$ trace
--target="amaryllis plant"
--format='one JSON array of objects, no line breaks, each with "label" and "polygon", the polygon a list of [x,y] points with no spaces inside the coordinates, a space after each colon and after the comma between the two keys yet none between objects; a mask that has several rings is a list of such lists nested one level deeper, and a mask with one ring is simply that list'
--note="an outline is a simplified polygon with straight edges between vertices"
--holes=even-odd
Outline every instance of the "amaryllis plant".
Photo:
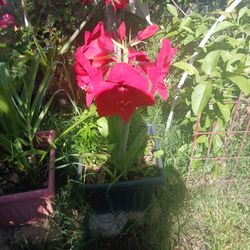
[{"label": "amaryllis plant", "polygon": [[[168,97],[168,93],[165,79],[169,69],[169,66],[176,52],[176,48],[172,48],[169,40],[165,38],[162,41],[162,45],[155,61],[152,61],[145,52],[137,49],[137,45],[158,32],[158,25],[150,25],[140,32],[133,38],[127,35],[126,27],[124,21],[120,25],[116,35],[111,35],[105,30],[103,22],[99,22],[92,32],[86,31],[84,39],[86,43],[77,49],[74,64],[78,86],[86,93],[86,104],[88,107],[93,103],[95,103],[99,116],[108,118],[109,133],[117,134],[110,138],[117,138],[109,143],[116,145],[116,150],[112,151],[117,155],[112,162],[126,170],[131,163],[129,155],[130,151],[127,146],[128,135],[131,117],[137,108],[154,105],[156,95],[166,101]],[[141,140],[135,138],[136,143]],[[142,137],[142,135],[137,136]]]}]

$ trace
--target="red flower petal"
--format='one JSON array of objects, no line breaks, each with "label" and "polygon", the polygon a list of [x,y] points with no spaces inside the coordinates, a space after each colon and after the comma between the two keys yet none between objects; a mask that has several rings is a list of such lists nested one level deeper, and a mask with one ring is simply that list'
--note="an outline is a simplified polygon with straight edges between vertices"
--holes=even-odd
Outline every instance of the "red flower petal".
[{"label": "red flower petal", "polygon": [[142,74],[146,74],[148,68],[154,65],[154,63],[150,61],[150,60],[146,54],[145,52],[141,51],[137,51],[133,49],[130,49],[129,52],[129,63],[134,66],[134,68]]},{"label": "red flower petal", "polygon": [[162,42],[162,46],[157,57],[156,64],[156,65],[149,67],[148,66],[147,73],[148,77],[152,84],[152,86],[151,91],[153,95],[156,91],[162,99],[165,100],[168,98],[168,94],[166,86],[164,80],[168,71],[169,64],[170,64],[172,59],[176,52],[176,48],[172,48],[169,40],[165,38]]},{"label": "red flower petal", "polygon": [[117,63],[111,70],[108,79],[99,86],[99,90],[96,94],[96,102],[97,110],[100,116],[106,116],[119,115],[123,120],[127,122],[133,113],[136,107],[152,105],[154,104],[154,98],[152,94],[148,91],[148,82],[146,78],[140,74],[132,67],[125,63]]},{"label": "red flower petal", "polygon": [[83,47],[83,52],[84,54],[87,59],[92,61],[92,66],[97,67],[102,67],[108,64],[114,60],[113,54],[114,50],[114,46],[110,36],[105,32],[103,22],[99,22],[91,33],[87,31],[86,33],[85,31],[85,44]]},{"label": "red flower petal", "polygon": [[95,91],[97,85],[101,83],[102,77],[101,71],[91,66],[90,62],[88,61],[84,55],[83,51],[83,47],[79,47],[75,55],[75,60],[74,65],[75,71],[77,75],[77,80],[78,86],[86,92],[86,103],[88,107],[92,103],[95,96]]},{"label": "red flower petal", "polygon": [[137,37],[136,35],[136,40],[137,40],[141,41],[146,39],[152,36],[156,33],[157,33],[159,28],[158,25],[149,25],[151,26],[147,26],[144,30],[138,32]]},{"label": "red flower petal", "polygon": [[161,68],[157,67],[158,66],[154,66],[150,68],[149,67],[148,72],[147,70],[148,76],[152,84],[151,93],[154,94],[155,94],[156,91],[163,100],[167,100],[168,96],[168,93],[167,88],[164,82],[165,75],[161,73]]},{"label": "red flower petal", "polygon": [[170,41],[168,39],[164,38],[162,41],[162,46],[157,57],[156,64],[158,67],[162,68],[162,72],[164,72],[164,74],[167,74],[169,65],[174,56],[176,52],[176,48],[172,48],[171,45]]},{"label": "red flower petal", "polygon": [[110,85],[110,89],[106,88],[102,91],[96,96],[96,103],[98,114],[101,116],[108,116],[117,115],[121,117],[125,122],[128,122],[134,111],[136,107],[152,105],[154,104],[154,99],[152,95],[144,93],[137,89],[133,88],[129,86],[120,86],[116,84],[115,85],[109,82],[106,82],[106,85]]},{"label": "red flower petal", "polygon": [[150,61],[146,53],[142,51],[138,51],[132,48],[133,49],[129,49],[129,60],[132,61],[146,62],[150,62]]},{"label": "red flower petal", "polygon": [[124,40],[126,36],[126,28],[124,20],[120,25],[118,29],[118,33],[121,40]]}]

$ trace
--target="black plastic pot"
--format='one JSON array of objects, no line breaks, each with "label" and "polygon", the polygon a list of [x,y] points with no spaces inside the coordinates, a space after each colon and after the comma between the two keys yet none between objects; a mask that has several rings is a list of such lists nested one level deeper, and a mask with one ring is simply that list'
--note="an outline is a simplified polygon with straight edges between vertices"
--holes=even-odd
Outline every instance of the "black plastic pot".
[{"label": "black plastic pot", "polygon": [[[146,210],[150,204],[155,188],[165,184],[165,180],[164,175],[162,159],[158,158],[156,163],[159,170],[159,176],[153,177],[144,178],[139,180],[134,180],[121,182],[117,182],[113,184],[86,184],[82,186],[84,191],[84,199],[93,210],[96,214],[115,213],[122,211],[127,212],[141,212]],[[148,125],[150,135],[155,135],[155,131],[153,125]],[[158,141],[155,138],[155,150],[159,149]]]}]

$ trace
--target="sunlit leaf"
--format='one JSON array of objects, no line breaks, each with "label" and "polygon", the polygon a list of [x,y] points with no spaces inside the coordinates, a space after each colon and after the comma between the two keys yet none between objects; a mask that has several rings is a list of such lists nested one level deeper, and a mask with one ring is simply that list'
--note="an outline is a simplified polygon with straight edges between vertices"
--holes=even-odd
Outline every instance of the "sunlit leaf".
[{"label": "sunlit leaf", "polygon": [[212,142],[213,146],[213,152],[214,154],[218,154],[222,149],[224,144],[219,135],[215,135],[213,138],[213,144]]},{"label": "sunlit leaf", "polygon": [[211,83],[207,82],[205,82],[200,84],[199,84],[195,87],[191,97],[192,105],[192,109],[193,111],[196,116],[200,114],[202,112],[204,108],[207,104],[211,95],[212,91],[212,87]]},{"label": "sunlit leaf", "polygon": [[107,136],[108,138],[109,132],[109,128],[107,119],[105,117],[101,117],[101,118],[97,120],[98,128],[98,129],[102,136],[106,138]]},{"label": "sunlit leaf", "polygon": [[202,60],[199,61],[203,64],[202,65],[201,67],[205,74],[206,73],[207,75],[211,75],[212,72],[215,71],[217,65],[220,57],[221,51],[219,50],[215,50],[217,51],[213,51],[209,52]]},{"label": "sunlit leaf", "polygon": [[171,5],[172,4],[167,4],[167,9],[170,13],[172,15],[176,17],[178,16],[178,12],[175,6]]},{"label": "sunlit leaf", "polygon": [[159,158],[163,156],[164,155],[164,151],[162,150],[158,150],[153,153],[155,158]]},{"label": "sunlit leaf", "polygon": [[229,77],[230,80],[238,86],[245,95],[249,95],[250,93],[250,80],[242,76],[232,76],[234,77]]},{"label": "sunlit leaf", "polygon": [[226,122],[229,122],[230,120],[230,116],[231,114],[229,106],[225,104],[223,104],[219,102],[217,102],[217,104]]},{"label": "sunlit leaf", "polygon": [[228,21],[224,21],[220,23],[219,23],[215,29],[214,33],[218,32],[231,27],[237,27],[237,25]]},{"label": "sunlit leaf", "polygon": [[197,28],[195,32],[195,36],[198,37],[202,35],[204,35],[204,33],[208,30],[207,25],[203,23],[204,24],[202,24]]},{"label": "sunlit leaf", "polygon": [[206,135],[202,135],[198,137],[196,141],[196,143],[200,144],[208,142],[207,141],[207,136]]},{"label": "sunlit leaf", "polygon": [[188,63],[184,62],[177,62],[172,65],[180,69],[181,69],[191,75],[196,74],[198,74],[198,72],[196,68],[192,65]]}]

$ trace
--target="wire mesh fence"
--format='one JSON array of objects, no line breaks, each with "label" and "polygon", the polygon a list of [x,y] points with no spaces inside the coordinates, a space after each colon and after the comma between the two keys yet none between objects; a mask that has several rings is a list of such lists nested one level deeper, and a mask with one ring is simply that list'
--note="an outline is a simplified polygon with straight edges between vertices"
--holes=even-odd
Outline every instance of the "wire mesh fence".
[{"label": "wire mesh fence", "polygon": [[195,127],[192,150],[188,174],[188,180],[191,173],[198,166],[203,168],[203,171],[209,164],[211,172],[211,165],[215,173],[221,170],[219,168],[228,166],[229,164],[234,166],[231,170],[231,175],[233,176],[236,168],[240,161],[250,161],[250,98],[247,99],[241,94],[236,102],[225,102],[224,104],[232,105],[231,119],[228,126],[221,126],[221,118],[214,116],[212,125],[206,130],[201,124],[204,120],[204,114],[201,114],[198,118]]}]

